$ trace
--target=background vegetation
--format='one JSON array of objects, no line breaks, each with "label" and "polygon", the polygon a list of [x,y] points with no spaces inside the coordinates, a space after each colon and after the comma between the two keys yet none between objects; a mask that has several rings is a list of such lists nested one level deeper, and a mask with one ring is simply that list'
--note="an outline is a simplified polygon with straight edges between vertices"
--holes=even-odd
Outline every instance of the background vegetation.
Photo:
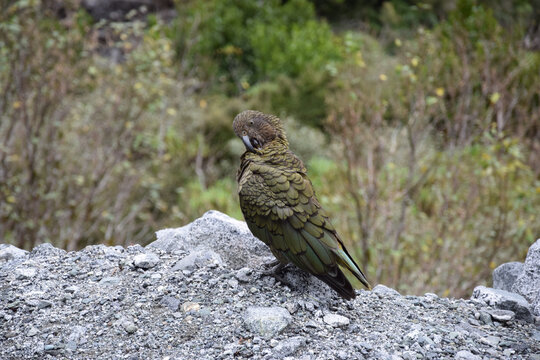
[{"label": "background vegetation", "polygon": [[232,134],[231,123],[237,112],[249,108],[279,114],[285,120],[293,150],[305,160],[319,197],[332,216],[335,225],[374,283],[384,283],[406,293],[436,292],[442,295],[467,296],[476,284],[489,281],[492,268],[503,262],[524,259],[528,247],[540,233],[540,54],[533,42],[538,35],[538,5],[526,0],[486,1],[463,0],[447,1],[346,1],[271,0],[263,3],[249,0],[206,0],[178,1],[173,18],[166,20],[157,14],[128,13],[129,22],[96,21],[75,2],[64,4],[60,13],[54,2],[25,0],[0,4],[0,240],[28,249],[44,241],[71,250],[98,243],[126,245],[151,242],[157,229],[182,226],[213,208],[242,219],[237,201],[235,175],[243,145]]}]

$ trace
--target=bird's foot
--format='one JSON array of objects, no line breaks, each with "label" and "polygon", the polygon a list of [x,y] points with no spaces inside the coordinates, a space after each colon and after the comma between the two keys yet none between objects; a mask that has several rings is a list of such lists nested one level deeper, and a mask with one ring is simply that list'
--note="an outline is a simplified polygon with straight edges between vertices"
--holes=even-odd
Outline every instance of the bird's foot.
[{"label": "bird's foot", "polygon": [[262,271],[262,275],[265,276],[275,276],[280,274],[281,272],[286,266],[286,265],[278,261],[277,261],[265,264],[267,266],[271,266],[271,268],[267,270]]},{"label": "bird's foot", "polygon": [[264,265],[272,266],[272,268],[265,270],[261,272],[261,276],[272,276],[274,279],[291,288],[293,288],[293,285],[282,276],[281,277],[281,272],[290,264],[284,264],[278,261],[274,261],[272,262]]},{"label": "bird's foot", "polygon": [[282,264],[278,259],[274,259],[276,260],[273,260],[263,264],[266,267],[270,267],[274,268],[281,264]]}]

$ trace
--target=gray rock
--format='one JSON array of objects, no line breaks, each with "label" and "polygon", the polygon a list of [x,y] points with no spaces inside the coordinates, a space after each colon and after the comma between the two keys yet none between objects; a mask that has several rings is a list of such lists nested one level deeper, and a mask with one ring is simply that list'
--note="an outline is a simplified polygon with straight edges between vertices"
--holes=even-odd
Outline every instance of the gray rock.
[{"label": "gray rock", "polygon": [[[488,325],[492,324],[492,317],[489,309],[485,310],[481,310],[479,313],[479,320],[485,324]],[[497,311],[509,311],[507,310],[494,310]]]},{"label": "gray rock", "polygon": [[424,334],[421,334],[418,338],[418,343],[422,346],[424,347],[433,345],[434,343],[434,341],[428,336]]},{"label": "gray rock", "polygon": [[381,297],[390,297],[401,296],[401,295],[397,290],[393,289],[381,284],[377,284],[372,290],[372,292],[377,294]]},{"label": "gray rock", "polygon": [[212,210],[207,212],[200,218],[182,228],[161,230],[156,233],[157,240],[148,245],[147,248],[158,248],[167,252],[178,250],[190,251],[199,247],[211,249],[218,254],[227,266],[237,269],[247,266],[251,268],[259,267],[265,257],[271,256],[269,249],[259,240],[253,236],[247,227],[246,223],[232,218],[220,212]]},{"label": "gray rock", "polygon": [[66,348],[71,351],[75,351],[79,345],[85,344],[86,342],[85,336],[86,334],[86,328],[83,326],[74,326],[71,330],[70,334],[68,335],[67,340]]},{"label": "gray rock", "polygon": [[138,329],[136,325],[131,321],[127,320],[124,320],[121,324],[123,328],[128,334],[132,334],[136,332]]},{"label": "gray rock", "polygon": [[285,308],[279,307],[248,307],[244,315],[244,321],[250,331],[266,338],[270,338],[278,334],[289,325],[292,320],[290,313]]},{"label": "gray rock", "polygon": [[160,300],[161,305],[168,307],[170,310],[174,312],[178,310],[180,304],[180,300],[177,299],[177,298],[170,296],[167,296],[163,297],[161,301]]},{"label": "gray rock", "polygon": [[490,335],[486,337],[480,339],[480,341],[493,347],[495,347],[500,343],[501,339],[500,337]]},{"label": "gray rock", "polygon": [[367,342],[362,341],[352,344],[361,351],[364,355],[370,352],[374,349],[373,345]]},{"label": "gray rock", "polygon": [[[74,294],[79,292],[80,291],[80,287],[76,285],[72,285],[65,288],[65,291],[68,293]],[[103,282],[103,279],[102,280]]]},{"label": "gray rock", "polygon": [[244,267],[236,272],[235,276],[238,281],[246,283],[250,281],[250,276],[252,272],[251,269]]},{"label": "gray rock", "polygon": [[512,287],[518,277],[523,271],[524,264],[520,262],[509,262],[501,265],[494,269],[493,274],[493,288],[507,291],[512,292]]},{"label": "gray rock", "polygon": [[540,239],[536,240],[530,247],[523,265],[523,270],[514,283],[511,290],[521,295],[528,301],[532,303],[534,302],[540,290]]},{"label": "gray rock", "polygon": [[206,249],[199,247],[188,255],[178,261],[172,269],[174,271],[188,270],[192,271],[197,267],[205,266],[211,264],[218,265],[222,265],[223,263],[221,256],[217,253],[210,249]]},{"label": "gray rock", "polygon": [[231,288],[235,289],[237,288],[239,284],[238,280],[234,279],[229,279],[227,282]]},{"label": "gray rock", "polygon": [[529,305],[525,299],[520,295],[502,290],[495,289],[482,286],[477,286],[473,291],[471,299],[477,300],[483,303],[500,309],[513,311],[516,315],[516,319],[532,322],[533,318],[529,308]]},{"label": "gray rock", "polygon": [[404,339],[405,342],[409,344],[413,343],[418,341],[419,337],[423,335],[421,331],[422,329],[421,325],[417,324],[413,324],[411,327],[411,331],[405,334]]},{"label": "gray rock", "polygon": [[533,302],[532,307],[534,315],[539,316],[540,316],[540,290],[539,290],[537,295],[534,301]]},{"label": "gray rock", "polygon": [[126,251],[130,254],[138,254],[145,253],[145,249],[139,244],[134,244],[136,245],[131,245],[126,248]]},{"label": "gray rock", "polygon": [[487,311],[492,318],[496,321],[503,322],[507,322],[512,320],[516,317],[514,312],[509,310],[495,309],[489,309]]},{"label": "gray rock", "polygon": [[350,323],[350,319],[344,316],[336,314],[330,313],[325,315],[324,314],[323,320],[325,323],[333,327],[344,327],[349,325]]},{"label": "gray rock", "polygon": [[33,267],[23,267],[15,269],[15,272],[17,279],[21,280],[34,278],[37,274],[37,269]]},{"label": "gray rock", "polygon": [[465,350],[460,350],[462,351],[457,352],[454,358],[454,359],[459,360],[482,360],[481,356],[475,355],[469,351]]},{"label": "gray rock", "polygon": [[306,339],[301,336],[296,336],[280,341],[273,349],[273,353],[276,358],[281,359],[287,356],[293,355],[298,349],[306,344]]},{"label": "gray rock", "polygon": [[64,347],[65,347],[64,344],[57,342],[59,343],[47,344],[43,347],[44,352],[50,355],[57,356]]},{"label": "gray rock", "polygon": [[0,262],[6,262],[12,260],[26,257],[28,255],[28,251],[20,249],[12,245],[8,244],[0,244]]},{"label": "gray rock", "polygon": [[107,286],[115,286],[119,284],[120,284],[121,280],[119,277],[104,277],[98,282],[102,285]]},{"label": "gray rock", "polygon": [[182,310],[187,313],[188,312],[192,312],[194,313],[199,311],[200,309],[200,304],[196,302],[192,302],[190,301],[188,302],[184,302],[182,305]]},{"label": "gray rock", "polygon": [[65,250],[54,247],[52,244],[48,243],[44,243],[37,246],[31,251],[29,255],[32,257],[37,257],[58,256],[62,256],[66,254]]},{"label": "gray rock", "polygon": [[144,254],[139,254],[134,257],[133,262],[136,267],[144,269],[149,269],[154,267],[158,264],[160,260],[158,256],[156,254],[150,253],[142,253]]},{"label": "gray rock", "polygon": [[43,309],[51,307],[53,304],[52,302],[45,300],[39,300],[37,304],[38,309]]},{"label": "gray rock", "polygon": [[[415,360],[417,359],[419,354],[413,351],[404,351],[402,354],[402,358],[405,360]],[[421,355],[420,356],[421,358]]]},{"label": "gray rock", "polygon": [[39,334],[39,330],[33,326],[28,330],[27,335],[27,336],[32,337],[38,334]]},{"label": "gray rock", "polygon": [[87,255],[95,257],[98,256],[103,256],[109,259],[123,259],[127,256],[126,252],[124,248],[120,246],[109,247],[102,244],[97,245],[90,245],[81,250],[81,253]]}]

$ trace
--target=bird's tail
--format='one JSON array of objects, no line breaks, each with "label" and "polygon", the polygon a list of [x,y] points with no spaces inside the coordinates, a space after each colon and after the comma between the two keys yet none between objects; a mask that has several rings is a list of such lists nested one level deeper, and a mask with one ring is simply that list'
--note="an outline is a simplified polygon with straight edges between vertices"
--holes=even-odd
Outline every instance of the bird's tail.
[{"label": "bird's tail", "polygon": [[347,278],[341,270],[336,265],[335,270],[325,274],[317,275],[315,276],[323,281],[339,294],[342,297],[347,300],[350,300],[356,297],[356,295],[353,287]]},{"label": "bird's tail", "polygon": [[343,247],[337,251],[337,263],[349,272],[356,278],[369,290],[371,290],[371,286],[368,281],[366,277],[360,268],[353,259],[348,252],[345,247]]}]

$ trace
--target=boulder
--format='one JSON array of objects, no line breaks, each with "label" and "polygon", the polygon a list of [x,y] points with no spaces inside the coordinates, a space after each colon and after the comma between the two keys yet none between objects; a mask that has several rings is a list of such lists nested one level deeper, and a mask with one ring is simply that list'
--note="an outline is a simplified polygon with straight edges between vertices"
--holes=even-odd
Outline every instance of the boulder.
[{"label": "boulder", "polygon": [[254,333],[266,338],[271,338],[279,333],[289,325],[292,320],[292,318],[288,310],[282,307],[272,306],[274,307],[248,307],[244,316],[244,321],[247,327]]},{"label": "boulder", "polygon": [[187,225],[180,228],[159,230],[156,234],[157,240],[148,245],[149,249],[156,248],[168,252],[180,250],[196,254],[187,259],[195,263],[199,260],[206,260],[199,255],[209,250],[214,253],[209,259],[221,264],[220,258],[224,263],[224,265],[237,270],[247,266],[251,268],[257,268],[267,258],[273,256],[266,245],[252,235],[245,222],[234,219],[218,211],[211,210],[205,213],[202,217]]},{"label": "boulder", "polygon": [[532,307],[534,315],[539,316],[540,316],[540,290],[539,290],[534,301],[533,300]]},{"label": "boulder", "polygon": [[540,289],[540,238],[529,248],[523,267],[523,270],[517,278],[512,287],[512,291],[523,296],[529,303],[534,303]]},{"label": "boulder", "polygon": [[6,262],[11,260],[24,258],[28,255],[28,251],[23,250],[16,247],[12,245],[6,244],[0,244],[0,262],[4,261]]},{"label": "boulder", "polygon": [[483,286],[477,286],[473,291],[471,299],[476,300],[484,304],[500,309],[513,311],[517,319],[523,320],[528,322],[532,322],[533,318],[530,310],[530,306],[526,300],[521,295],[502,290],[490,288]]},{"label": "boulder", "polygon": [[48,243],[44,243],[35,247],[30,253],[30,257],[41,257],[58,256],[62,256],[66,254],[66,251],[62,249],[54,247],[52,244]]},{"label": "boulder", "polygon": [[397,290],[393,289],[381,284],[379,284],[374,287],[372,291],[377,294],[381,297],[390,297],[401,296],[401,295]]},{"label": "boulder", "polygon": [[523,272],[524,264],[520,262],[508,262],[510,263],[505,263],[497,267],[493,272],[493,288],[508,291],[512,291],[512,287],[518,277]]}]

